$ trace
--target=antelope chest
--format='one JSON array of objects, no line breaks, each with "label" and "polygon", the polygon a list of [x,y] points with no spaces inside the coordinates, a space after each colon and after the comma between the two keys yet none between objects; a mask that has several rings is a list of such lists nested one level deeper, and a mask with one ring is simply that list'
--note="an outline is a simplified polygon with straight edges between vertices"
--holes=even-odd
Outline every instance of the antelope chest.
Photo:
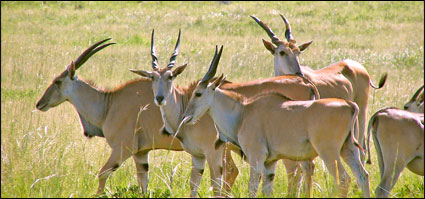
[{"label": "antelope chest", "polygon": [[[206,151],[210,151],[210,149],[214,147],[214,144],[217,138],[217,133],[214,127],[212,122],[206,121],[203,117],[199,123],[192,125],[186,125],[180,130],[184,130],[179,133],[179,139],[182,143],[183,149],[192,155],[199,156],[203,156]],[[207,123],[208,125],[204,124]]]},{"label": "antelope chest", "polygon": [[79,113],[78,114],[80,119],[81,125],[82,123],[83,131],[85,136],[90,138],[94,136],[105,137],[103,133],[102,129],[99,128],[89,122]]}]

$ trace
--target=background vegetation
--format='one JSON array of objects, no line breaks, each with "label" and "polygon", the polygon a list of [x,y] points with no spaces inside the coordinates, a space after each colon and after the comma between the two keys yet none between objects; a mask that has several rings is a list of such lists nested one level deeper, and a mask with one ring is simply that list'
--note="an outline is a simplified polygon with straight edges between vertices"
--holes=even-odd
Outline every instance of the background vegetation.
[{"label": "background vegetation", "polygon": [[[93,197],[98,183],[96,176],[110,154],[110,149],[103,138],[88,139],[83,136],[77,113],[70,103],[65,103],[45,113],[35,111],[35,104],[54,77],[63,71],[67,65],[92,43],[111,36],[117,44],[104,50],[93,57],[77,71],[78,76],[92,80],[102,87],[112,88],[137,77],[128,68],[151,69],[149,50],[151,30],[155,29],[157,51],[160,67],[166,65],[177,38],[178,30],[182,28],[181,52],[177,60],[178,64],[189,63],[188,68],[177,80],[177,84],[184,85],[203,76],[213,55],[215,45],[225,45],[218,73],[226,73],[229,80],[237,82],[273,76],[273,58],[261,43],[261,38],[268,39],[267,34],[248,16],[255,15],[267,23],[279,37],[284,38],[284,25],[278,14],[283,13],[291,23],[294,37],[300,44],[312,40],[313,44],[301,55],[301,63],[317,69],[346,58],[355,60],[363,64],[376,85],[381,74],[388,72],[389,76],[386,86],[380,90],[370,92],[369,116],[382,107],[389,106],[401,107],[424,82],[424,2],[232,2],[228,4],[213,2],[2,2],[1,10],[1,197]],[[189,193],[190,156],[184,152],[170,152],[158,150],[150,153],[150,169],[149,197],[188,197]],[[107,180],[106,197],[139,197],[134,163],[129,160]],[[424,178],[405,170],[392,192],[391,197],[424,197]],[[332,177],[326,172],[320,159],[316,159],[314,197],[334,197]],[[249,165],[233,154],[240,173],[232,192],[233,197],[247,197]],[[284,167],[280,161],[277,168],[274,189],[274,197],[286,197],[287,180]],[[374,164],[365,166],[370,174],[370,187],[373,193],[380,179],[374,147],[372,150]],[[199,194],[202,198],[214,195],[209,188],[209,171],[205,171]],[[352,179],[349,197],[362,197],[361,191],[350,172]]]}]

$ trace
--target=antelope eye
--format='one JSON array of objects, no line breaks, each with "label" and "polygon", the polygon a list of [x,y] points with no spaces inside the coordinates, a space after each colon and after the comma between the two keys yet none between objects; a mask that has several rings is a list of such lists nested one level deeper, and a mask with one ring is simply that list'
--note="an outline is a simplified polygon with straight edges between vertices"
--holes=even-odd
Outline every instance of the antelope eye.
[{"label": "antelope eye", "polygon": [[172,75],[168,76],[167,80],[172,80],[172,76],[170,76]]},{"label": "antelope eye", "polygon": [[285,52],[284,51],[280,51],[279,53],[281,56],[285,55]]},{"label": "antelope eye", "polygon": [[60,86],[62,82],[60,81],[55,81],[54,84]]},{"label": "antelope eye", "polygon": [[199,97],[203,94],[201,93],[195,93],[196,98],[197,97]]}]

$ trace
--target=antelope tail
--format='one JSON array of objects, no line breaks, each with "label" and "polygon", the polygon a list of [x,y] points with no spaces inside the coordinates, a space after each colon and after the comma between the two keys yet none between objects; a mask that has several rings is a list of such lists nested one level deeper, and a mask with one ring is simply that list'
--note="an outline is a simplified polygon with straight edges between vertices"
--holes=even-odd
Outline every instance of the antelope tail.
[{"label": "antelope tail", "polygon": [[306,76],[302,75],[301,77],[302,77],[310,83],[312,87],[313,95],[314,93],[314,98],[311,100],[316,100],[320,99],[320,94],[315,84],[308,78]]},{"label": "antelope tail", "polygon": [[[373,128],[373,125],[376,121],[376,116],[380,113],[392,107],[385,107],[375,112],[371,117],[368,124],[367,135],[367,142],[368,158],[366,162],[367,164],[371,164],[370,151],[370,139],[371,131],[375,130],[375,131],[377,130]],[[381,154],[379,143],[375,143],[375,145],[377,149],[378,158],[380,158]]]},{"label": "antelope tail", "polygon": [[355,146],[357,147],[363,152],[365,151],[361,145],[359,144],[357,138],[356,140],[356,135],[357,137],[359,133],[358,124],[358,118],[359,110],[358,105],[354,102],[350,101],[346,101],[353,107],[354,111],[351,122],[351,138]]},{"label": "antelope tail", "polygon": [[382,75],[380,79],[378,87],[377,85],[376,87],[370,79],[369,82],[369,83],[372,88],[378,89],[382,88],[385,84],[387,79],[388,73],[384,73],[384,75]]},{"label": "antelope tail", "polygon": [[371,157],[370,152],[370,138],[371,132],[373,129],[373,124],[375,121],[376,117],[375,117],[379,111],[377,112],[373,115],[372,116],[370,120],[369,120],[367,132],[367,147],[368,157],[366,162],[367,164],[371,164],[372,163],[371,160],[370,155]]}]

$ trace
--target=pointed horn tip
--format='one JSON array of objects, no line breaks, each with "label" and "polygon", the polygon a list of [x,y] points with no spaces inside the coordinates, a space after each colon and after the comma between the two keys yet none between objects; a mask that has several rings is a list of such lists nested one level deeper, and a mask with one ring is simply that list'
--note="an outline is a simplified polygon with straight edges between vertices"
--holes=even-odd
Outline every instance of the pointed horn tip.
[{"label": "pointed horn tip", "polygon": [[260,19],[254,16],[251,16],[251,18],[253,18],[258,24],[262,24],[263,23],[264,24]]},{"label": "pointed horn tip", "polygon": [[215,51],[213,59],[213,61],[216,56],[218,52],[218,45],[216,45]]},{"label": "pointed horn tip", "polygon": [[287,29],[291,29],[291,26],[289,22],[286,18],[287,17],[284,17],[281,13],[280,15],[284,22]]},{"label": "pointed horn tip", "polygon": [[221,57],[221,55],[223,50],[223,47],[225,46],[221,45],[219,53]]},{"label": "pointed horn tip", "polygon": [[97,45],[99,45],[106,42],[107,41],[111,40],[113,38],[107,38],[105,39],[98,42],[97,41]]},{"label": "pointed horn tip", "polygon": [[107,38],[105,39],[100,41],[100,43],[103,43],[112,39],[113,38]]},{"label": "pointed horn tip", "polygon": [[75,69],[75,62],[73,59],[70,64],[67,68],[71,68]]},{"label": "pointed horn tip", "polygon": [[288,21],[284,15],[280,14],[281,18],[286,22]]},{"label": "pointed horn tip", "polygon": [[136,74],[140,75],[140,73],[141,71],[134,69],[130,69],[128,70]]}]

